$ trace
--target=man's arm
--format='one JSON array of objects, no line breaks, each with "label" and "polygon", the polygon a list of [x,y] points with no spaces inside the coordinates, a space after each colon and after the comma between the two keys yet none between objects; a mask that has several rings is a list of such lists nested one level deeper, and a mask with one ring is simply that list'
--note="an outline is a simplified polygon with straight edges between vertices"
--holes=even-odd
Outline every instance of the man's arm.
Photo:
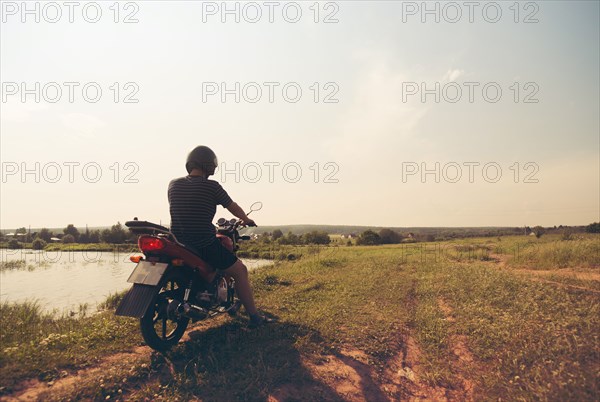
[{"label": "man's arm", "polygon": [[254,226],[255,222],[247,216],[243,209],[235,202],[233,200],[226,209],[230,212],[235,216],[243,221],[243,224],[250,226]]}]

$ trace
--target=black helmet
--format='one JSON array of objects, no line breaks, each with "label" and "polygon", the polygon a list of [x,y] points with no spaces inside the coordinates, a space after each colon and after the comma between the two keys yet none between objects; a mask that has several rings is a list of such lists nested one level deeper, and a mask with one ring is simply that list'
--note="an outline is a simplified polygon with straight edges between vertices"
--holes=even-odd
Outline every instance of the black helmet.
[{"label": "black helmet", "polygon": [[203,146],[196,146],[188,155],[186,162],[186,169],[188,173],[191,173],[192,169],[196,168],[201,169],[206,173],[213,174],[215,169],[218,165],[218,160],[216,155],[209,147]]}]

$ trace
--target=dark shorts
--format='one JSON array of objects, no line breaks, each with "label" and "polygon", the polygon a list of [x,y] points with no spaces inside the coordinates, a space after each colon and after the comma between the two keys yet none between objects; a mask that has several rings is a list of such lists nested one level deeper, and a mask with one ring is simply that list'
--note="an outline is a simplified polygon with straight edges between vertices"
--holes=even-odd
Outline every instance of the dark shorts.
[{"label": "dark shorts", "polygon": [[210,245],[200,248],[188,246],[187,247],[194,251],[197,255],[214,268],[218,270],[223,270],[232,266],[238,259],[234,254],[223,246],[216,236],[215,239]]}]

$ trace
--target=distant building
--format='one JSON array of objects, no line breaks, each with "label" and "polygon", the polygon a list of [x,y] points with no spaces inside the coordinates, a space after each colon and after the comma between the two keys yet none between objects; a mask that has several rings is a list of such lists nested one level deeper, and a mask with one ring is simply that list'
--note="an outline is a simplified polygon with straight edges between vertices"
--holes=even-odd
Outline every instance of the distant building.
[{"label": "distant building", "polygon": [[27,233],[8,233],[4,235],[7,237],[20,238],[26,237],[27,235]]}]

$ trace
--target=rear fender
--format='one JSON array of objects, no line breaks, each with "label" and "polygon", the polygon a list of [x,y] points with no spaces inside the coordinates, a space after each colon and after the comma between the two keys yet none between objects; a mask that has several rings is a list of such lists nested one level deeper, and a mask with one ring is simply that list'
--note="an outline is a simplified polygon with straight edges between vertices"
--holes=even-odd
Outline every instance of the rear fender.
[{"label": "rear fender", "polygon": [[159,286],[146,285],[142,284],[134,284],[126,294],[119,304],[115,312],[116,315],[121,316],[126,316],[138,318],[142,318],[154,299],[160,288]]},{"label": "rear fender", "polygon": [[150,306],[155,297],[163,286],[163,278],[173,270],[179,270],[183,271],[192,279],[192,270],[186,267],[175,267],[165,263],[153,263],[146,261],[140,261],[130,276],[128,282],[133,283],[133,285],[119,304],[115,312],[115,315],[142,318]]}]

